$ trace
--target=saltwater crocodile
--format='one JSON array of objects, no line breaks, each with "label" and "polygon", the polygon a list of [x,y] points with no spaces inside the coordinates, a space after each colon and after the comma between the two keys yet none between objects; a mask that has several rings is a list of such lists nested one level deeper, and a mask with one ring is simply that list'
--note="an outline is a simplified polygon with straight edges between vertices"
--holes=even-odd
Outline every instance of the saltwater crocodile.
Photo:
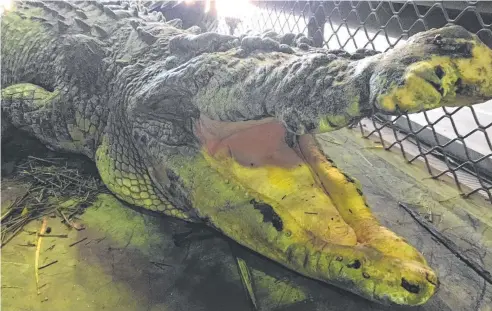
[{"label": "saltwater crocodile", "polygon": [[335,285],[377,302],[411,305],[424,304],[434,293],[440,281],[421,254],[405,240],[380,225],[371,213],[358,182],[344,173],[318,148],[314,134],[337,130],[375,112],[391,114],[411,113],[443,106],[471,105],[492,97],[492,51],[475,36],[459,26],[449,26],[416,34],[398,47],[384,53],[330,51],[311,47],[309,39],[301,35],[268,33],[236,37],[214,33],[198,33],[197,27],[186,30],[176,28],[176,23],[166,23],[160,14],[150,14],[125,4],[92,2],[40,2],[22,1],[2,18],[1,78],[2,86],[2,137],[15,128],[35,136],[49,148],[83,154],[95,161],[102,180],[117,197],[131,204],[193,222],[203,222],[243,245],[305,276]]}]

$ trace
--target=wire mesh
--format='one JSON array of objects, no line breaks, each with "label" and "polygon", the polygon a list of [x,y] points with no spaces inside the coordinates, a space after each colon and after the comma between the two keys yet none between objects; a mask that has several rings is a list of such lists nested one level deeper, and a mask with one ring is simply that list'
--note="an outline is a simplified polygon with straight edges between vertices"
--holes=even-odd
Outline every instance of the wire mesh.
[{"label": "wire mesh", "polygon": [[[238,35],[249,31],[260,32],[271,30],[281,34],[289,32],[306,34],[313,39],[316,46],[331,49],[341,49],[351,52],[364,48],[384,52],[402,43],[412,35],[425,30],[442,27],[448,24],[457,24],[478,35],[485,44],[492,48],[492,2],[481,1],[289,1],[257,1],[240,17],[228,17],[219,21],[218,31]],[[464,197],[478,192],[492,202],[492,113],[492,101],[471,107],[449,108],[440,108],[416,114],[391,117],[376,115],[359,123],[359,128],[365,138],[376,137],[386,150],[399,148],[404,159],[411,163],[418,159],[422,159],[431,177],[437,179],[444,175],[451,176]]]}]

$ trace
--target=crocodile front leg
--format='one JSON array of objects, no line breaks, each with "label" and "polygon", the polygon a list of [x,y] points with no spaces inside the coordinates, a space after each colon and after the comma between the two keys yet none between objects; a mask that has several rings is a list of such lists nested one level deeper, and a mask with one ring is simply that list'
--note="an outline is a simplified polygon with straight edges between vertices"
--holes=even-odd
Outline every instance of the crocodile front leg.
[{"label": "crocodile front leg", "polygon": [[8,136],[8,131],[14,129],[21,130],[35,137],[49,148],[59,151],[82,154],[93,160],[94,156],[105,126],[108,113],[108,109],[103,107],[95,95],[91,98],[74,86],[70,87],[57,87],[50,91],[41,86],[30,83],[19,83],[7,87],[1,90],[2,126],[2,137]]},{"label": "crocodile front leg", "polygon": [[112,140],[106,135],[103,139],[101,144],[97,150],[95,160],[101,178],[104,183],[112,193],[122,200],[136,206],[186,220],[190,220],[190,214],[180,206],[173,206],[151,180],[151,176],[148,168],[144,167],[144,163],[133,145],[129,144],[125,136],[112,135]]},{"label": "crocodile front leg", "polygon": [[91,135],[96,134],[96,127],[88,121],[82,119],[79,114],[72,111],[71,105],[67,105],[65,100],[67,97],[64,92],[57,90],[51,92],[38,85],[27,83],[22,83],[9,86],[1,90],[2,110],[2,138],[10,133],[6,132],[14,128],[22,130],[37,138],[46,145],[53,149],[64,151],[80,153],[84,152],[84,147],[86,134]]}]

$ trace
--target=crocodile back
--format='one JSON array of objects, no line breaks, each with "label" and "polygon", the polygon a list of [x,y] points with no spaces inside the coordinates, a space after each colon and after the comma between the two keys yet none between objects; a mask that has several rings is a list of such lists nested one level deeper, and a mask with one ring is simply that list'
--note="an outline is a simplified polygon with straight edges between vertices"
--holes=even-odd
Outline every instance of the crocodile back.
[{"label": "crocodile back", "polygon": [[168,42],[173,36],[185,32],[165,22],[161,13],[157,12],[148,13],[147,10],[125,4],[116,4],[120,1],[107,2],[85,1],[72,2],[52,1],[31,1],[27,2],[15,2],[15,9],[2,16],[2,47],[1,51],[2,61],[2,86],[23,82],[33,83],[52,90],[66,80],[68,71],[90,74],[92,82],[97,81],[96,75],[109,71],[114,74],[122,67],[139,62],[145,64],[166,58],[168,54]]}]

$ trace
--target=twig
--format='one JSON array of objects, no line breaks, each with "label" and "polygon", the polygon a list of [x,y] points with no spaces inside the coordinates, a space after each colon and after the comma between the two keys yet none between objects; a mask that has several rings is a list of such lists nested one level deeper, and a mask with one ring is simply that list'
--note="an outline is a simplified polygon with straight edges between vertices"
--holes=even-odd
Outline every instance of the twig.
[{"label": "twig", "polygon": [[61,238],[68,238],[68,235],[66,234],[53,235],[49,234],[39,234],[38,236],[42,237],[46,237]]},{"label": "twig", "polygon": [[425,229],[438,241],[444,246],[459,259],[463,262],[470,268],[473,270],[486,281],[490,284],[492,284],[492,274],[488,271],[478,263],[473,258],[469,258],[465,253],[461,253],[459,247],[452,241],[434,228],[434,226],[430,223],[423,217],[417,213],[408,205],[404,203],[400,202],[398,204],[418,223]]},{"label": "twig", "polygon": [[38,199],[37,197],[38,202],[41,202],[43,198],[44,194],[44,192],[45,188],[42,188],[40,192]]},{"label": "twig", "polygon": [[55,164],[55,165],[58,163],[44,159],[39,158],[29,155],[28,158],[31,159],[37,160],[43,162],[49,163],[51,164]]},{"label": "twig", "polygon": [[16,229],[15,230],[4,242],[3,240],[0,248],[2,248],[9,242],[22,230],[25,223],[27,223],[27,221],[24,221],[24,224],[23,224]]},{"label": "twig", "polygon": [[86,240],[88,238],[86,237],[69,245],[69,247],[71,247],[80,243]]},{"label": "twig", "polygon": [[246,262],[241,258],[236,255],[237,251],[237,247],[234,242],[228,242],[231,254],[234,258],[237,266],[238,272],[247,295],[252,306],[254,311],[258,310],[258,306],[256,297],[254,289],[253,279],[249,268]]},{"label": "twig", "polygon": [[70,221],[68,219],[60,209],[57,209],[57,210],[64,220],[65,224],[70,227],[77,230],[78,231],[80,231],[86,228],[84,227],[76,226]]},{"label": "twig", "polygon": [[11,207],[15,204],[13,203],[7,208],[7,212],[5,212],[2,216],[1,215],[0,222],[4,222],[2,221],[11,214],[14,210],[15,209]]},{"label": "twig", "polygon": [[96,239],[95,238],[96,243],[99,243],[105,239],[106,239],[106,236],[104,236],[104,237]]},{"label": "twig", "polygon": [[331,139],[328,139],[330,138],[320,136],[319,139],[324,141],[330,143],[337,145],[343,145],[343,144]]},{"label": "twig", "polygon": [[52,265],[58,262],[58,260],[55,260],[38,268],[38,270],[40,270]]},{"label": "twig", "polygon": [[359,149],[384,149],[384,147],[382,146],[370,146],[366,147],[362,147]]},{"label": "twig", "polygon": [[359,150],[354,150],[370,165],[370,166],[374,166],[373,165]]},{"label": "twig", "polygon": [[[79,184],[83,181],[79,179],[76,179],[65,174],[58,172],[57,171],[56,175],[53,173],[45,173],[48,175],[55,176],[59,179],[60,175],[61,176],[65,178],[78,184]],[[88,187],[86,186],[85,188],[93,190],[96,190],[92,187]]]},{"label": "twig", "polygon": [[1,216],[0,221],[2,224],[3,222],[3,220],[9,216],[15,209],[15,206],[20,203],[25,199],[29,192],[29,191],[30,190],[26,191],[22,197],[17,197],[7,208],[8,211],[3,215]]},{"label": "twig", "polygon": [[36,176],[26,171],[24,173],[32,177],[38,181],[39,182],[43,184],[47,183],[45,182],[49,183],[57,188],[61,188],[61,186],[54,183],[50,180],[43,180]]},{"label": "twig", "polygon": [[[45,159],[32,156],[28,156],[27,160],[17,166],[19,180],[25,181],[30,185],[22,198],[18,197],[8,210],[4,210],[4,215],[0,216],[1,226],[1,235],[2,247],[18,235],[25,225],[33,220],[54,215],[59,207],[58,204],[52,204],[52,199],[56,201],[63,197],[83,197],[86,205],[91,203],[97,194],[103,191],[107,192],[98,179],[85,173],[81,173],[78,169],[69,168],[67,162],[65,165],[56,158],[49,158]],[[82,224],[75,222],[72,216],[84,211],[84,205],[79,204],[74,208],[69,208],[68,211],[64,211],[64,220],[67,226],[73,227],[77,230],[85,229]],[[23,206],[29,205],[29,215],[22,216]],[[63,237],[53,235],[52,237]]]},{"label": "twig", "polygon": [[445,199],[436,201],[439,203],[443,203],[459,197],[459,195],[455,195],[457,196],[452,196],[452,197]]},{"label": "twig", "polygon": [[36,248],[35,263],[35,270],[36,284],[38,296],[40,294],[39,283],[39,275],[38,271],[39,265],[39,258],[41,246],[42,238],[42,236],[39,236],[45,233],[47,226],[47,218],[45,217],[44,216],[41,228],[39,232],[38,239]]},{"label": "twig", "polygon": [[169,267],[174,268],[174,266],[172,265],[159,262],[150,261],[150,263],[154,265],[156,267],[162,270],[167,271],[162,267]]}]

